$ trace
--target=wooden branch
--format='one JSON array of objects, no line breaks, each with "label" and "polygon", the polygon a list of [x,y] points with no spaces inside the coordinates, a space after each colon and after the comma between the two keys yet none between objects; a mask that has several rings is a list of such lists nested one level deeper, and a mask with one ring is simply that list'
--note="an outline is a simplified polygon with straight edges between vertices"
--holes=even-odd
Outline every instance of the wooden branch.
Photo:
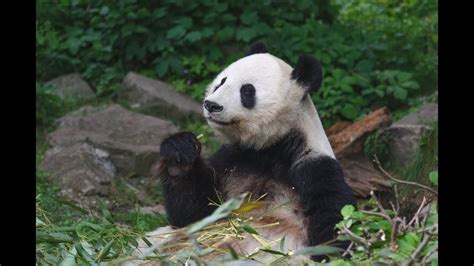
[{"label": "wooden branch", "polygon": [[374,161],[376,164],[380,172],[390,179],[394,181],[399,183],[417,186],[426,190],[432,193],[437,196],[438,196],[438,193],[430,187],[414,182],[402,180],[395,178],[383,169],[377,156],[374,153]]}]

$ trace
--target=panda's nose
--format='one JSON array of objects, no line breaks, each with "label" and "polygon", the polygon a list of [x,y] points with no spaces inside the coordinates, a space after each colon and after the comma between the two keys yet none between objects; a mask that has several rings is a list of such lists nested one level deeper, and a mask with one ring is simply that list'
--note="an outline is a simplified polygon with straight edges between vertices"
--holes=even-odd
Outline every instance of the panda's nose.
[{"label": "panda's nose", "polygon": [[208,111],[212,113],[215,112],[219,112],[223,110],[223,106],[211,101],[205,100],[204,102],[204,106]]}]

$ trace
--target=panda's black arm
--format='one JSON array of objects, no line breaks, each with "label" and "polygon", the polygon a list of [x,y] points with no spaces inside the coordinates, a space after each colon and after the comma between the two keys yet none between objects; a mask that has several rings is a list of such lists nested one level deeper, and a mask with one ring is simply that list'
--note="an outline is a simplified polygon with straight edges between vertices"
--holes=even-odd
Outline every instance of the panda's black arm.
[{"label": "panda's black arm", "polygon": [[219,183],[211,167],[201,158],[200,153],[201,146],[194,134],[185,132],[172,135],[163,141],[160,148],[160,154],[161,158],[158,173],[160,177],[165,200],[165,206],[170,224],[177,227],[182,227],[197,221],[209,215],[217,207],[209,205],[210,201],[218,202],[217,197],[216,190],[219,190]]},{"label": "panda's black arm", "polygon": [[334,159],[327,156],[307,160],[291,167],[291,172],[290,183],[300,195],[302,202],[303,211],[308,218],[308,235],[309,241],[308,245],[314,246],[335,238],[336,236],[334,227],[342,218],[340,211],[344,205],[348,204],[355,205],[356,201],[351,189],[345,182],[342,170],[338,162]]}]

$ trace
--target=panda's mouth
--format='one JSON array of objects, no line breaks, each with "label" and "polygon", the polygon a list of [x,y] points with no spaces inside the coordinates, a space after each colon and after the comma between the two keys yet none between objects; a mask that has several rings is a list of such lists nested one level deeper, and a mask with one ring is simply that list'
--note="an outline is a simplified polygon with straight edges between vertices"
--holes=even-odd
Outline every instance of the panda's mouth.
[{"label": "panda's mouth", "polygon": [[236,123],[236,121],[223,121],[217,120],[209,116],[207,117],[206,118],[206,119],[214,123],[219,125],[226,126],[231,125]]}]

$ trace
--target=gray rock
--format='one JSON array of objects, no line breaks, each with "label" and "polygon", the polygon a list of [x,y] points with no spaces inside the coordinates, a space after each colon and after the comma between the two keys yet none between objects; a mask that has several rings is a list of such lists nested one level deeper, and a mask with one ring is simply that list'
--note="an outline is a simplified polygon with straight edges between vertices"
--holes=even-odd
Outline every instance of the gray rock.
[{"label": "gray rock", "polygon": [[109,185],[116,173],[116,170],[109,158],[109,154],[105,151],[94,147],[86,143],[78,143],[67,147],[57,146],[50,148],[46,153],[43,161],[40,166],[41,169],[49,174],[48,178],[58,184],[62,189],[63,194],[69,194],[74,198],[77,192],[85,196],[94,195],[99,195],[104,196],[108,194]]},{"label": "gray rock", "polygon": [[408,115],[402,118],[393,124],[398,125],[428,125],[434,122],[438,121],[438,104],[434,103],[430,103],[422,106],[415,112]]},{"label": "gray rock", "polygon": [[434,122],[438,121],[438,104],[427,104],[420,107],[417,111],[406,116],[397,121],[385,130],[390,136],[389,146],[390,150],[390,159],[394,160],[402,165],[408,165],[415,157],[418,150],[420,141],[424,134],[425,134],[431,130],[430,124]]},{"label": "gray rock", "polygon": [[161,81],[148,78],[133,72],[129,72],[123,80],[122,88],[119,93],[119,99],[135,110],[144,111],[152,113],[166,114],[167,117],[174,117],[179,118],[185,116],[192,115],[202,118],[202,105],[194,100],[189,96],[178,92],[170,85]]},{"label": "gray rock", "polygon": [[135,173],[141,175],[148,175],[152,164],[157,160],[160,142],[167,136],[178,131],[178,129],[171,122],[157,118],[130,111],[118,105],[113,105],[106,108],[95,111],[91,108],[87,108],[82,112],[76,112],[73,114],[65,116],[57,121],[57,129],[48,135],[48,143],[52,146],[67,146],[85,142],[108,152],[111,160],[117,169],[119,176],[125,176]]},{"label": "gray rock", "polygon": [[49,91],[52,93],[62,97],[75,97],[85,99],[92,99],[96,97],[93,91],[87,83],[82,79],[78,73],[73,73],[71,74],[64,75],[56,78],[45,83],[51,85],[55,87]]},{"label": "gray rock", "polygon": [[390,152],[390,158],[394,160],[403,165],[407,165],[414,159],[416,154],[418,150],[420,139],[430,130],[430,127],[422,125],[398,124],[394,124],[386,129],[390,136],[389,146]]}]

